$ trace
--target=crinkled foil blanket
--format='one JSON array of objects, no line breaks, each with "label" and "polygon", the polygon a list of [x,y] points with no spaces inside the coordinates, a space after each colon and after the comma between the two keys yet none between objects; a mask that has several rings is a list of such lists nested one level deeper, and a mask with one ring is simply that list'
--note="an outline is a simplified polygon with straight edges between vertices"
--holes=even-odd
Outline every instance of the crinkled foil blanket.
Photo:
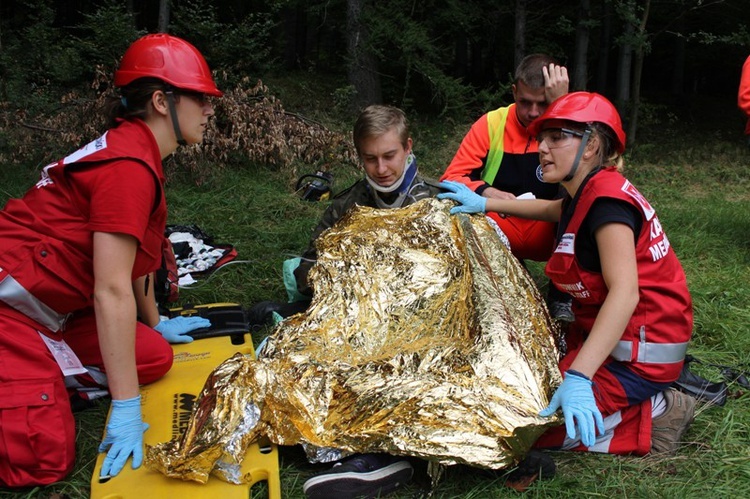
[{"label": "crinkled foil blanket", "polygon": [[287,318],[275,328],[259,360],[238,354],[219,365],[208,378],[183,437],[148,449],[146,465],[169,476],[206,483],[210,473],[237,484],[250,481],[238,471],[248,445],[263,435],[278,445],[304,444],[310,456],[325,460],[351,453],[380,452],[425,458],[434,466],[461,463],[495,470],[516,464],[548,426],[560,420],[540,418],[537,413],[547,405],[551,392],[560,382],[555,332],[538,288],[481,215],[448,215],[452,202],[427,199],[400,210],[381,210],[357,207],[318,240],[318,262],[311,272],[316,297],[306,313]]}]

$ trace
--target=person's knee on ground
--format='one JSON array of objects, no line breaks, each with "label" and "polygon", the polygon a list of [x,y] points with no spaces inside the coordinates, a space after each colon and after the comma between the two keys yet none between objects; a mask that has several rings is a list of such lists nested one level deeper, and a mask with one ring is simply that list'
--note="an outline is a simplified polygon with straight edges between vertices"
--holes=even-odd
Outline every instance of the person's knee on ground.
[{"label": "person's knee on ground", "polygon": [[67,392],[61,375],[51,378],[34,380],[6,381],[0,385],[0,487],[25,487],[46,485],[63,480],[73,469],[75,458],[75,422],[71,411]]}]

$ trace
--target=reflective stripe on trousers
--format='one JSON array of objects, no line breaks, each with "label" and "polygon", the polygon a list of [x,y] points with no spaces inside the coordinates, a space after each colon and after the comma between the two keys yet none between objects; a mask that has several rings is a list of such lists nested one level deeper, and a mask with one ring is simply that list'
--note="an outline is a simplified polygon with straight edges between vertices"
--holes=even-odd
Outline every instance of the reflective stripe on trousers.
[{"label": "reflective stripe on trousers", "polygon": [[35,297],[27,290],[12,276],[2,269],[0,269],[0,299],[8,305],[44,326],[54,333],[64,329],[65,323],[70,314],[61,314],[55,311]]}]

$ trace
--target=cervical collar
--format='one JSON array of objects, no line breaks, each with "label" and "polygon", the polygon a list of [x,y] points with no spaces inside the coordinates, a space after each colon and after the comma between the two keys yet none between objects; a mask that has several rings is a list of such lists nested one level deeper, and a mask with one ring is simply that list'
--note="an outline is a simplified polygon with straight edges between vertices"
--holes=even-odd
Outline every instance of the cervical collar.
[{"label": "cervical collar", "polygon": [[366,177],[369,187],[373,189],[376,203],[378,207],[388,209],[401,207],[408,195],[414,180],[417,174],[417,164],[415,156],[411,153],[407,156],[406,165],[402,174],[398,180],[391,185],[386,187],[380,186],[368,176]]}]

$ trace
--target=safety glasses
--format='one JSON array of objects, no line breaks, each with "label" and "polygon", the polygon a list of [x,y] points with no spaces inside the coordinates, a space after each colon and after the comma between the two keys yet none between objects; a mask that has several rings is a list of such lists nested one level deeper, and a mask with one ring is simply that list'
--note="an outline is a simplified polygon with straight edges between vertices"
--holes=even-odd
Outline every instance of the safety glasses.
[{"label": "safety glasses", "polygon": [[200,107],[204,107],[208,105],[214,105],[211,97],[204,93],[180,90],[178,93],[180,96],[184,96],[189,98],[197,103]]},{"label": "safety glasses", "polygon": [[538,143],[540,144],[544,141],[547,145],[548,148],[556,148],[563,147],[570,144],[570,140],[574,137],[583,137],[585,133],[565,128],[549,128],[540,131],[536,138]]}]

